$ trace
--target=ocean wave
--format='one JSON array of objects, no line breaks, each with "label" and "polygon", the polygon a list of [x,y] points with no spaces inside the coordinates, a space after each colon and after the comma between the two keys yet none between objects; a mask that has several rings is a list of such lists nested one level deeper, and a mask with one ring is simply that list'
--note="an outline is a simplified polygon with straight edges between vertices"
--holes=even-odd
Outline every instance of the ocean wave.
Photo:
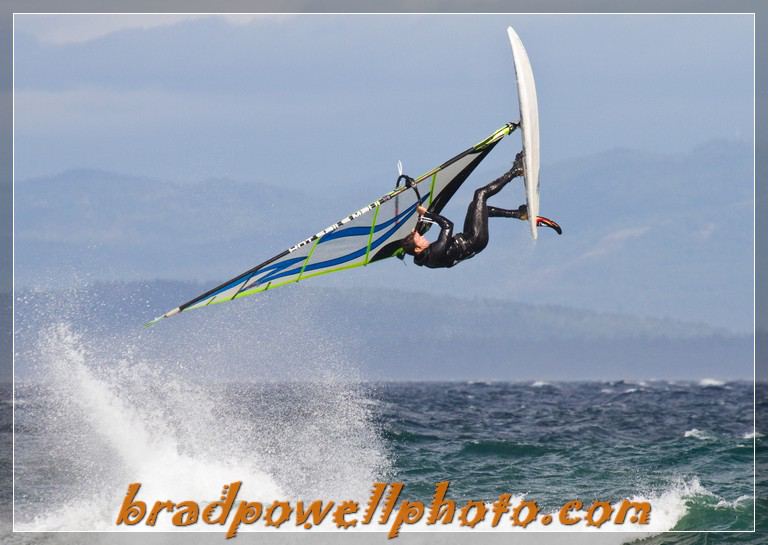
[{"label": "ocean wave", "polygon": [[[349,382],[311,384],[259,390],[259,396],[227,391],[191,382],[164,361],[134,359],[128,347],[110,343],[106,346],[77,332],[67,324],[58,324],[45,331],[40,340],[40,371],[55,387],[45,400],[47,412],[35,415],[35,423],[56,448],[46,455],[29,448],[16,457],[27,464],[42,457],[46,463],[56,463],[61,471],[52,477],[70,502],[54,496],[50,503],[68,505],[39,517],[40,505],[28,503],[16,511],[16,529],[31,531],[54,531],[114,530],[114,511],[130,482],[142,482],[139,498],[215,500],[225,484],[242,480],[241,496],[252,501],[273,501],[295,496],[301,492],[317,497],[329,496],[366,497],[371,482],[382,478],[388,463],[363,395]],[[72,503],[87,507],[88,515],[71,507]]]},{"label": "ocean wave", "polygon": [[689,438],[689,437],[701,440],[709,440],[714,438],[705,432],[694,427],[693,429],[685,431],[683,435],[685,438]]},{"label": "ocean wave", "polygon": [[718,379],[710,378],[703,378],[697,383],[701,387],[721,387],[725,386],[726,382]]},{"label": "ocean wave", "polygon": [[435,435],[411,432],[404,430],[390,430],[382,432],[384,439],[406,443],[415,443],[439,441],[439,437]]},{"label": "ocean wave", "polygon": [[[702,486],[698,478],[694,477],[688,481],[676,480],[663,489],[627,498],[633,502],[649,502],[653,511],[648,524],[633,523],[628,519],[623,525],[615,525],[609,522],[599,528],[588,526],[582,522],[573,526],[565,526],[559,523],[558,510],[544,512],[526,528],[511,525],[506,526],[502,525],[492,528],[489,521],[493,517],[488,517],[473,529],[451,525],[426,526],[423,519],[411,528],[423,531],[496,531],[557,532],[602,533],[599,543],[610,544],[620,544],[633,542],[643,537],[673,530],[676,526],[688,513],[690,500],[697,497],[709,497],[714,496]],[[571,516],[584,518],[589,505],[585,505],[583,509],[571,511]],[[527,498],[527,494],[512,494],[512,502],[517,503]],[[541,523],[542,517],[545,513],[551,517],[552,522],[547,525]],[[615,513],[618,510],[623,500],[610,503]],[[580,539],[569,538],[566,542],[575,543],[588,543]],[[489,513],[492,509],[492,502],[485,503]],[[626,532],[634,532],[632,537],[627,537]],[[412,527],[403,527],[405,533]],[[547,539],[541,539],[541,543],[548,543]],[[589,543],[596,542],[591,537]]]},{"label": "ocean wave", "polygon": [[490,456],[512,456],[516,457],[537,456],[554,452],[558,449],[540,445],[499,440],[474,440],[464,444],[461,450],[461,453]]},{"label": "ocean wave", "polygon": [[747,505],[754,500],[753,496],[747,495],[743,495],[732,501],[730,501],[721,498],[715,505],[715,509],[737,509]]}]

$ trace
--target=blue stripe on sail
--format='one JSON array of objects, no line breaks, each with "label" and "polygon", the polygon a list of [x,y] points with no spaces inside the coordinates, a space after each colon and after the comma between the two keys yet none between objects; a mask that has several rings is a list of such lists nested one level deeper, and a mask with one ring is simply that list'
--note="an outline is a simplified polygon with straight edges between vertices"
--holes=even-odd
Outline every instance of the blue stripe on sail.
[{"label": "blue stripe on sail", "polygon": [[362,236],[370,234],[370,226],[363,226],[361,227],[350,227],[346,229],[338,230],[329,234],[320,241],[320,245],[321,244],[328,241],[351,236]]},{"label": "blue stripe on sail", "polygon": [[[322,238],[320,244],[324,243],[328,241],[351,236],[367,236],[370,234],[371,230],[370,226],[363,226],[359,227],[351,227],[344,229],[340,229],[329,234]],[[416,202],[398,215],[374,227],[374,233],[386,228],[390,225],[406,215],[410,215],[415,210]],[[426,200],[426,196],[422,201]]]},{"label": "blue stripe on sail", "polygon": [[[292,265],[305,260],[306,256],[288,259],[280,262],[268,265],[248,275],[247,279],[244,277],[239,278],[222,287],[214,293],[212,293],[204,300],[206,300],[219,295],[224,292],[249,280],[255,276],[268,271],[273,271],[272,274]],[[197,304],[203,301],[199,301]]]},{"label": "blue stripe on sail", "polygon": [[[304,272],[331,267],[348,262],[365,255],[368,247],[367,243],[360,249],[355,251],[333,259],[313,264],[309,264],[304,268]],[[407,211],[397,216],[403,220],[398,222],[393,227],[371,243],[371,250],[375,249],[385,241],[405,223],[409,218],[405,216]],[[276,271],[259,279],[259,283],[273,281],[279,278],[300,273],[302,268],[298,267],[287,271]],[[408,209],[410,212],[409,216],[415,212],[416,203]],[[368,227],[366,232],[370,233],[370,227]],[[390,220],[388,224],[393,223]]]}]

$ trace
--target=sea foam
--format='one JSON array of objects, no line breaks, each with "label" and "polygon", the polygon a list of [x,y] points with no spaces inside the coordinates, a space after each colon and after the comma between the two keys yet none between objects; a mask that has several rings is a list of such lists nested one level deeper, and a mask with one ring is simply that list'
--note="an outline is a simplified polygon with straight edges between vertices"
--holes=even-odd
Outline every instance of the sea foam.
[{"label": "sea foam", "polygon": [[701,440],[708,440],[713,438],[705,432],[694,427],[693,429],[685,431],[683,435],[686,438],[693,438]]},{"label": "sea foam", "polygon": [[[17,441],[17,463],[29,463],[25,457],[49,456],[41,461],[57,469],[48,477],[54,484],[54,497],[45,497],[43,505],[29,502],[16,506],[15,529],[29,531],[88,530],[117,530],[114,520],[130,482],[143,483],[138,498],[148,502],[193,500],[203,503],[218,500],[223,485],[242,480],[241,499],[269,502],[296,496],[303,491],[316,497],[360,498],[387,468],[387,460],[360,394],[351,383],[311,385],[293,389],[292,399],[277,398],[266,402],[273,412],[268,419],[247,412],[243,399],[228,399],[225,389],[189,381],[173,362],[137,360],[129,346],[113,342],[103,344],[74,331],[70,325],[58,324],[40,334],[38,372],[50,386],[51,395],[44,402],[52,409],[40,417],[42,440],[51,453],[45,455]],[[169,529],[169,517],[159,517],[156,529]],[[26,486],[23,480],[17,479],[16,486]]]}]

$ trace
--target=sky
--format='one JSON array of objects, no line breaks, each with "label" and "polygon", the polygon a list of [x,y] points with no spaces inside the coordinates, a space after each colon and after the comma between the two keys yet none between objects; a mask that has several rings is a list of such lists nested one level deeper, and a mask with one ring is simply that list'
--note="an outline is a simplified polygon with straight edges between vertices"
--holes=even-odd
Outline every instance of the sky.
[{"label": "sky", "polygon": [[[743,233],[730,245],[714,208],[740,207],[742,225],[751,225],[750,154],[734,166],[739,179],[722,179],[722,194],[707,192],[705,203],[690,199],[676,204],[689,217],[709,215],[696,225],[697,258],[690,264],[691,237],[667,236],[660,222],[628,220],[627,207],[653,210],[654,202],[675,199],[661,187],[655,195],[636,202],[621,165],[643,166],[622,158],[647,158],[651,176],[663,178],[651,165],[683,165],[677,178],[690,185],[703,167],[685,167],[685,161],[706,157],[706,150],[735,146],[751,151],[753,130],[753,18],[746,15],[699,15],[239,16],[15,15],[15,183],[19,186],[75,169],[91,169],[189,186],[210,179],[229,179],[248,184],[267,184],[304,193],[322,204],[320,225],[292,212],[284,215],[285,240],[253,234],[259,245],[277,251],[314,232],[390,189],[399,159],[413,176],[430,169],[518,116],[514,74],[505,28],[513,25],[528,49],[537,82],[542,132],[542,213],[561,221],[567,233],[560,240],[545,236],[533,247],[521,232],[486,250],[486,254],[443,275],[394,265],[383,272],[355,271],[342,283],[373,285],[407,284],[410,289],[523,300],[694,321],[743,332],[751,328],[751,233]],[[601,163],[614,167],[614,178],[600,178],[600,184],[616,184],[602,193],[596,180],[578,179],[566,188],[549,182],[557,172],[561,181],[575,165]],[[196,269],[194,278],[222,280],[240,271],[216,267],[216,247],[202,269]],[[489,158],[478,174],[490,178],[507,169],[516,149]],[[457,195],[456,215],[472,192]],[[149,259],[138,250],[133,258],[150,268]],[[247,267],[270,256],[249,255]],[[232,255],[239,250],[222,244],[221,254]],[[594,204],[586,218],[581,212],[585,202]]]},{"label": "sky", "polygon": [[365,173],[390,176],[397,158],[416,169],[442,158],[446,149],[464,149],[466,140],[481,137],[517,115],[514,76],[504,28],[514,24],[533,58],[540,98],[544,164],[618,147],[660,151],[685,151],[714,137],[752,140],[752,19],[748,16],[511,16],[273,16],[239,17],[19,15],[15,16],[16,179],[86,166],[182,181],[222,175],[245,180],[260,175],[280,184],[304,185],[307,170],[329,188]]}]

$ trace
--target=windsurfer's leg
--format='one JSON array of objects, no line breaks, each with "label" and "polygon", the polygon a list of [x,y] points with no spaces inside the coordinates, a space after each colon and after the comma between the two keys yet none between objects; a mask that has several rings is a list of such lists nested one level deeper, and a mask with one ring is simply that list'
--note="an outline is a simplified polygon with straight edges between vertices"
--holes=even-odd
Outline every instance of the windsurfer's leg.
[{"label": "windsurfer's leg", "polygon": [[486,199],[496,194],[518,175],[517,171],[514,168],[505,173],[500,177],[485,186],[478,189],[475,193],[476,199],[478,194],[479,193],[483,193]]},{"label": "windsurfer's leg", "polygon": [[488,230],[488,224],[489,212],[487,204],[487,200],[489,196],[487,186],[476,190],[472,201],[468,207],[463,229],[463,239],[477,252],[483,249],[487,246],[489,237]]},{"label": "windsurfer's leg", "polygon": [[522,207],[514,210],[499,208],[492,206],[488,206],[489,217],[496,217],[515,218],[520,219],[522,215],[521,210]]},{"label": "windsurfer's leg", "polygon": [[522,174],[522,153],[519,153],[512,168],[500,177],[475,191],[473,199],[468,208],[463,229],[463,237],[477,253],[486,247],[489,239],[488,224],[489,213],[491,209],[496,210],[505,210],[487,206],[487,199],[498,193],[511,181]]}]

